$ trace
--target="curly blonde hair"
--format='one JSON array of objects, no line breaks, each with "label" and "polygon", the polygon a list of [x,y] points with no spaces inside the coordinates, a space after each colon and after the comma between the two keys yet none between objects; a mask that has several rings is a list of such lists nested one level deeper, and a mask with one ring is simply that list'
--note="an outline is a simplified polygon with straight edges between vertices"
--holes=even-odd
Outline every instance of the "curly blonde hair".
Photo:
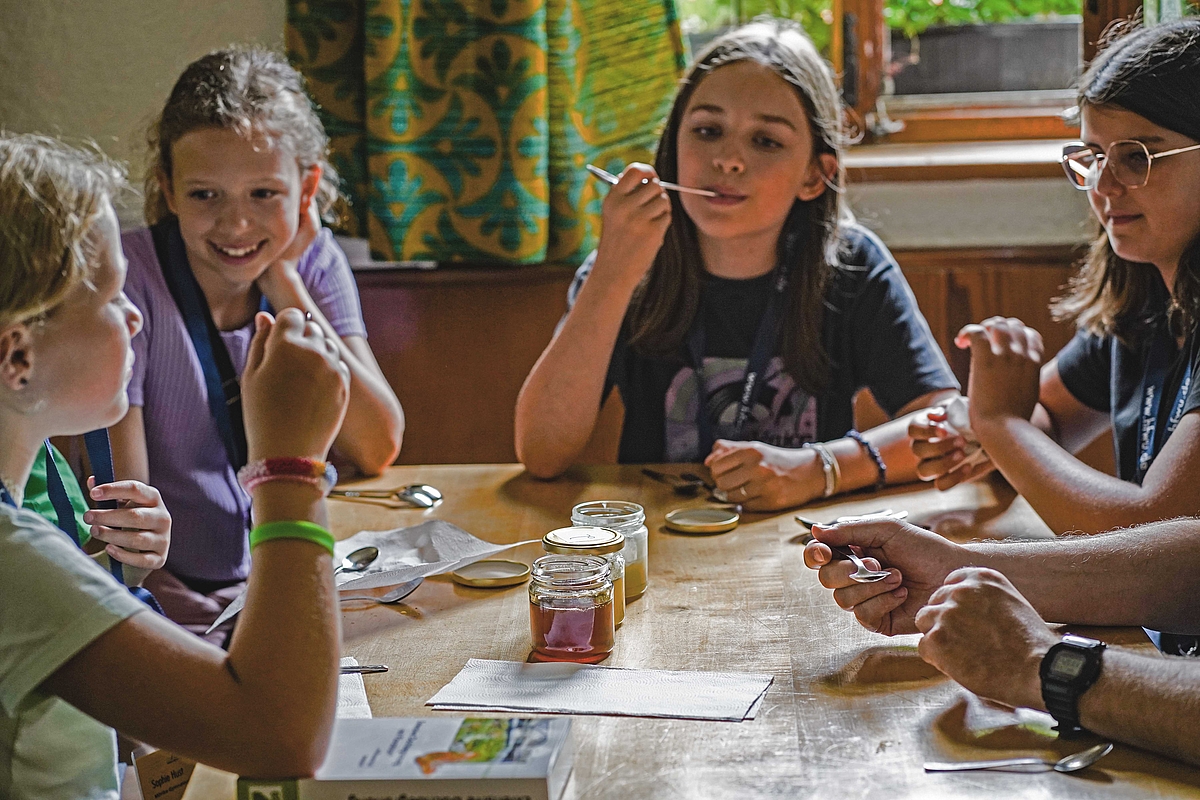
[{"label": "curly blonde hair", "polygon": [[0,324],[34,320],[56,307],[77,284],[90,281],[94,271],[94,252],[89,233],[119,192],[127,187],[124,170],[94,148],[83,150],[44,135],[0,133]]},{"label": "curly blonde hair", "polygon": [[244,136],[263,135],[274,143],[283,143],[296,157],[302,171],[315,165],[323,169],[315,200],[323,218],[330,223],[336,222],[335,205],[339,198],[338,175],[328,161],[329,139],[304,88],[303,77],[279,54],[261,47],[235,46],[206,55],[190,64],[175,83],[161,114],[148,132],[149,160],[145,179],[144,210],[147,223],[152,225],[172,215],[159,185],[159,175],[172,176],[172,146],[183,136],[197,129],[216,128],[232,130]]}]

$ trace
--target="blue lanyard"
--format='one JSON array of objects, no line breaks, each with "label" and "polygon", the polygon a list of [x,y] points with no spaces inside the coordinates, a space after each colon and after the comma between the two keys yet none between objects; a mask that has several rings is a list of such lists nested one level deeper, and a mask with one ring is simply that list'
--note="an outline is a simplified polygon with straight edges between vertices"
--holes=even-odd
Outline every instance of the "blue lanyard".
[{"label": "blue lanyard", "polygon": [[1147,355],[1147,370],[1143,380],[1140,431],[1140,447],[1137,465],[1137,483],[1141,483],[1152,462],[1176,428],[1182,418],[1192,379],[1192,360],[1189,353],[1184,374],[1169,416],[1167,421],[1165,433],[1159,440],[1158,416],[1169,366],[1169,349],[1160,332],[1151,338]]},{"label": "blue lanyard", "polygon": [[[208,405],[225,447],[229,461],[235,472],[247,463],[247,446],[243,420],[239,381],[227,349],[213,320],[207,302],[190,266],[176,219],[172,217],[151,227],[156,252],[169,290],[181,314],[204,375]],[[265,295],[260,299],[260,311],[272,311]]]},{"label": "blue lanyard", "polygon": [[[740,437],[752,411],[761,387],[761,379],[774,353],[781,331],[785,297],[790,275],[781,263],[774,271],[774,286],[758,328],[747,363],[732,431],[733,438]],[[707,401],[704,367],[705,333],[699,310],[689,332],[688,348],[697,383],[697,421],[699,440],[699,459],[706,457],[715,443],[713,420]]]},{"label": "blue lanyard", "polygon": [[[47,492],[55,512],[58,528],[75,544],[82,549],[83,545],[78,538],[74,509],[67,494],[65,485],[54,461],[50,443],[48,439],[45,443]],[[114,482],[114,473],[109,436],[106,428],[84,433],[85,446],[88,451],[97,485]],[[160,614],[164,613],[156,598],[144,587],[127,587],[135,597]],[[123,564],[114,558],[108,557],[110,572],[117,582],[124,586]],[[0,484],[0,501],[15,508],[16,504],[6,487]],[[100,508],[117,508],[117,502],[109,500],[98,503]]]}]

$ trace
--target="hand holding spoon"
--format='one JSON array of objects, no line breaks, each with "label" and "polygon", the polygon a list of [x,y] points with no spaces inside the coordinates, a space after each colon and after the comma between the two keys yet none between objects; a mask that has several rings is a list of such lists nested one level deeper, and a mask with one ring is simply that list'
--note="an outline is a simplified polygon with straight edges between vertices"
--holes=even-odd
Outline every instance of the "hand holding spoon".
[{"label": "hand holding spoon", "polygon": [[[657,181],[662,188],[684,193],[688,193],[706,197],[717,197],[719,193],[709,190],[682,186],[674,183],[663,181]],[[619,177],[589,163],[586,168],[590,173],[602,181],[611,185],[615,185],[620,181]],[[642,184],[648,183],[650,179],[643,179]]]}]

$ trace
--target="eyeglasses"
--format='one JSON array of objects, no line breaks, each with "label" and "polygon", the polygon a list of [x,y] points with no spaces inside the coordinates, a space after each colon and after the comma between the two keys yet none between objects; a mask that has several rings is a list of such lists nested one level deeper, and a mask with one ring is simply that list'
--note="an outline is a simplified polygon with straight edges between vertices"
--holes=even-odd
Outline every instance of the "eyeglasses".
[{"label": "eyeglasses", "polygon": [[1139,188],[1147,183],[1152,163],[1156,159],[1200,149],[1200,144],[1193,145],[1152,154],[1143,142],[1136,140],[1123,140],[1115,142],[1105,151],[1098,153],[1082,142],[1073,142],[1064,146],[1060,162],[1069,181],[1079,190],[1094,189],[1106,167],[1117,182],[1128,188]]}]

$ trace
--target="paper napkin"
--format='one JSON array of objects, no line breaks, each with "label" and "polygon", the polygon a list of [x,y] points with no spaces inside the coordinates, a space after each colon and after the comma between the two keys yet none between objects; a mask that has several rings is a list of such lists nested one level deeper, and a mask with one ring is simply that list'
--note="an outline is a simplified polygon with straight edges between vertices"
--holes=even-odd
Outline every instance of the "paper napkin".
[{"label": "paper napkin", "polygon": [[552,713],[740,721],[752,718],[773,678],[764,674],[650,670],[581,665],[569,663],[528,663],[471,659],[455,678],[425,704],[438,710]]},{"label": "paper napkin", "polygon": [[[372,718],[373,716],[365,690],[364,676],[360,673],[340,674],[339,681],[337,699],[336,717],[340,719],[361,718]],[[343,657],[340,661],[340,666],[358,666],[359,662],[353,657]]]}]

